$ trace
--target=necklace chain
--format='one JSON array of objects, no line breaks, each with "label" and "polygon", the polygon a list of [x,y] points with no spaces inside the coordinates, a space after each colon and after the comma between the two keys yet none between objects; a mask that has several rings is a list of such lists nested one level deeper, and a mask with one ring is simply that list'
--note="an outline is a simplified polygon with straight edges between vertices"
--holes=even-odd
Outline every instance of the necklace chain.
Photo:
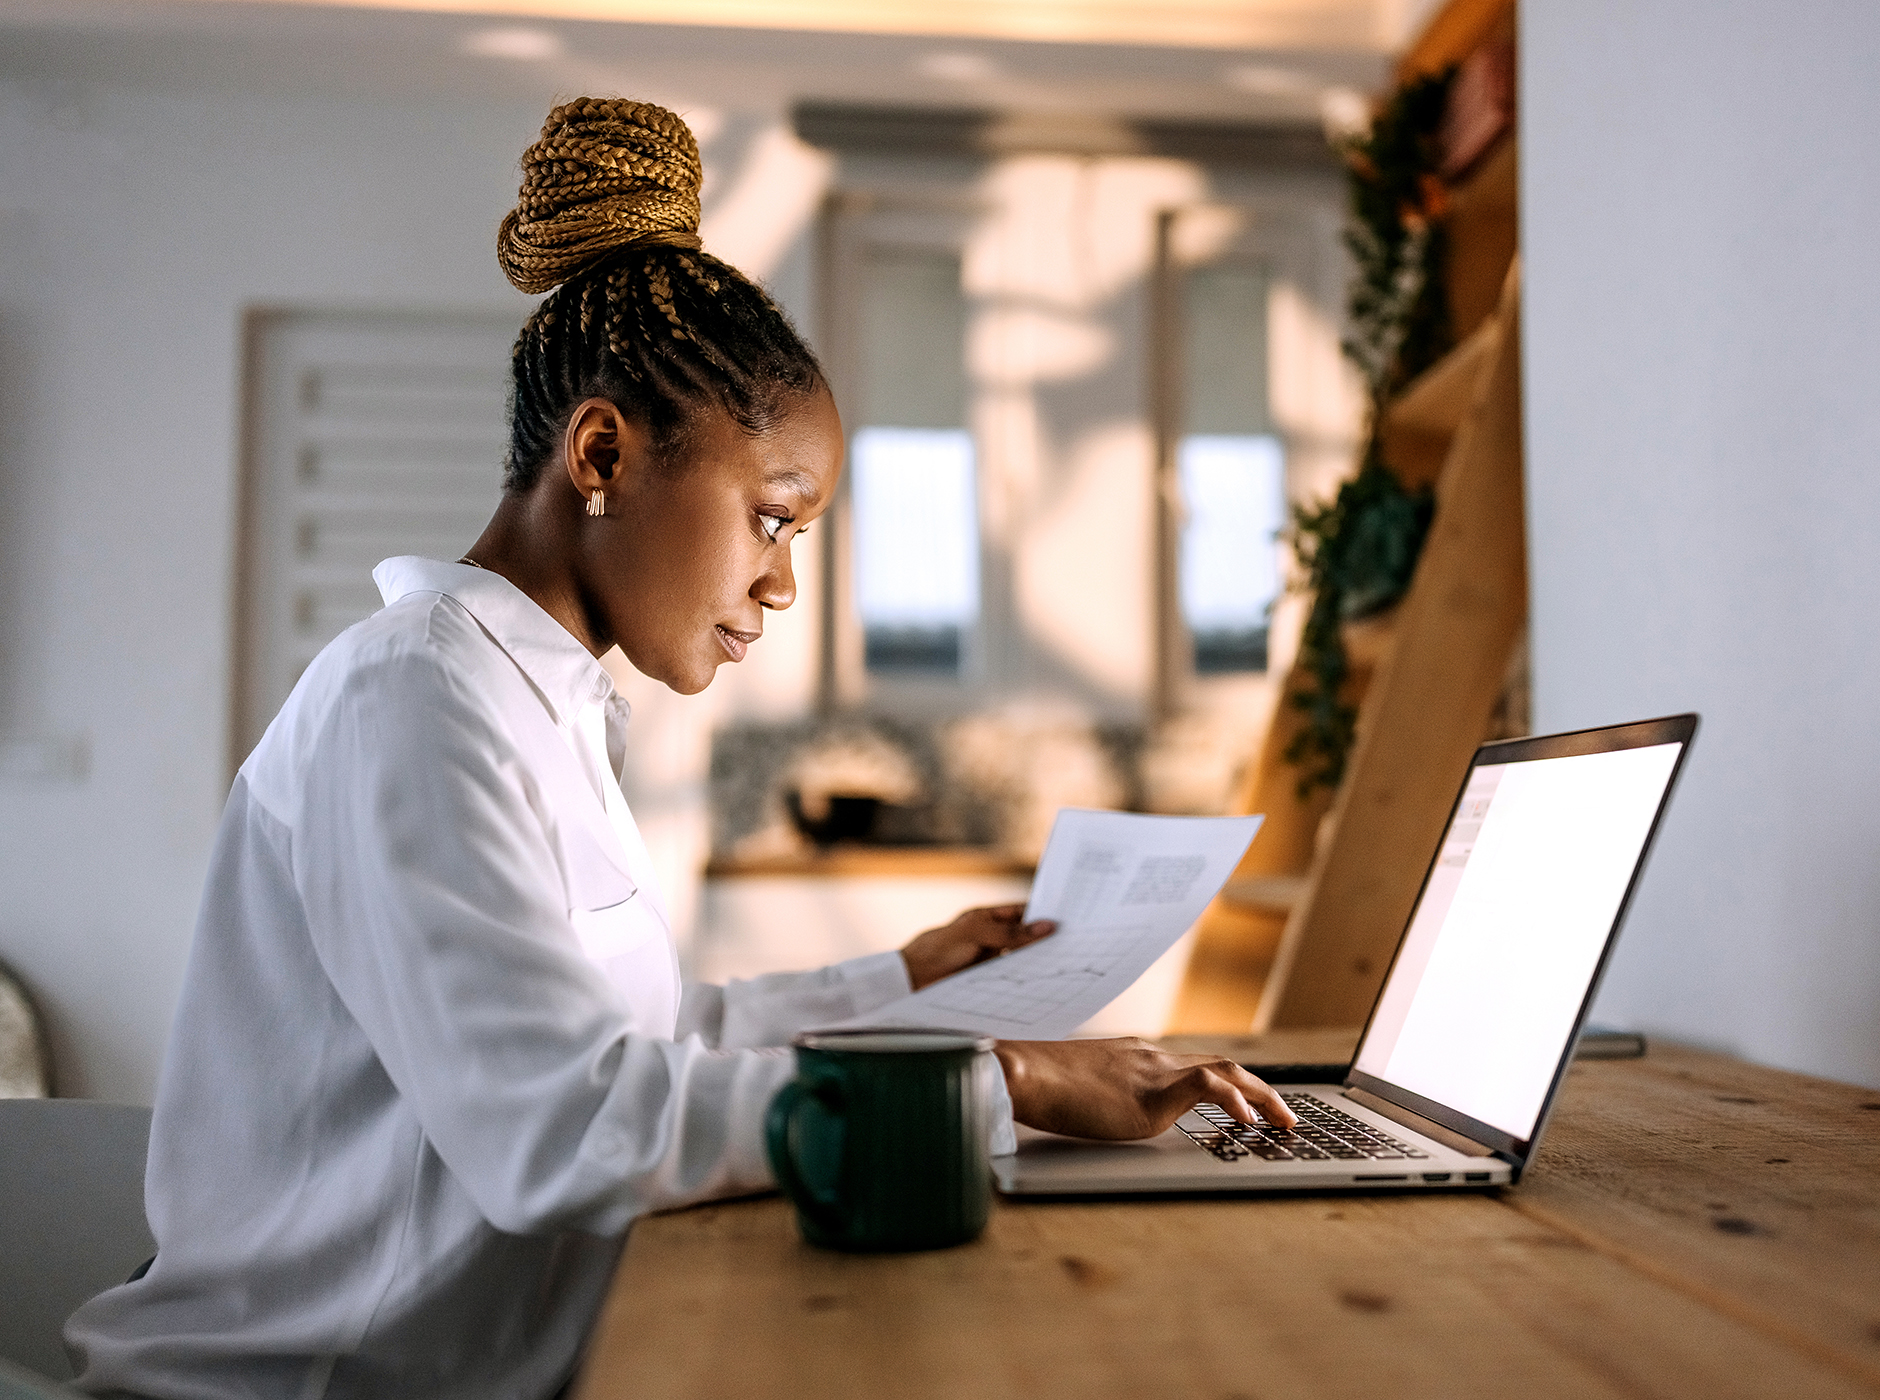
[{"label": "necklace chain", "polygon": [[461,557],[457,562],[468,565],[482,570],[483,566],[469,556],[466,555]]}]

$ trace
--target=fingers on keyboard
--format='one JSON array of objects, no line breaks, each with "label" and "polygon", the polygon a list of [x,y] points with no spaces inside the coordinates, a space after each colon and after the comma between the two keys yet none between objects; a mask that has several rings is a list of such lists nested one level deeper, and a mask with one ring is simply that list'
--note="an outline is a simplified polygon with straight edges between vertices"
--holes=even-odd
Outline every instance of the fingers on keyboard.
[{"label": "fingers on keyboard", "polygon": [[1215,1104],[1198,1104],[1193,1111],[1213,1130],[1200,1133],[1184,1129],[1193,1141],[1223,1161],[1236,1161],[1253,1155],[1265,1160],[1388,1160],[1425,1159],[1430,1155],[1382,1132],[1312,1096],[1286,1093],[1283,1097],[1300,1121],[1290,1130],[1263,1121],[1243,1125]]}]

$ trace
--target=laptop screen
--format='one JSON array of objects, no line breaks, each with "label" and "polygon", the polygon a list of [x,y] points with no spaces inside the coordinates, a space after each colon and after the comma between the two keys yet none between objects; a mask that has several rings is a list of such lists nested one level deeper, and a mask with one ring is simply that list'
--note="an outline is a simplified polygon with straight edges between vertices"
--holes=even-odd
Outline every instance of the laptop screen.
[{"label": "laptop screen", "polygon": [[1523,1140],[1531,1138],[1684,745],[1673,742],[1620,750],[1476,765],[1470,773],[1353,1067]]}]

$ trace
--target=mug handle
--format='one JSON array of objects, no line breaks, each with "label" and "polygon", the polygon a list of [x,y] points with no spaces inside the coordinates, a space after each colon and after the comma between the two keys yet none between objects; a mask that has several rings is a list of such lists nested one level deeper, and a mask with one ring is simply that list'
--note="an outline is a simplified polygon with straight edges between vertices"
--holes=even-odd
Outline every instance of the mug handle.
[{"label": "mug handle", "polygon": [[826,1233],[835,1237],[845,1233],[846,1214],[834,1189],[819,1189],[806,1181],[800,1172],[790,1147],[791,1131],[798,1112],[807,1100],[813,1100],[827,1113],[840,1117],[847,1103],[838,1081],[824,1078],[810,1085],[799,1078],[788,1081],[772,1100],[766,1115],[766,1138],[769,1158],[784,1194]]}]

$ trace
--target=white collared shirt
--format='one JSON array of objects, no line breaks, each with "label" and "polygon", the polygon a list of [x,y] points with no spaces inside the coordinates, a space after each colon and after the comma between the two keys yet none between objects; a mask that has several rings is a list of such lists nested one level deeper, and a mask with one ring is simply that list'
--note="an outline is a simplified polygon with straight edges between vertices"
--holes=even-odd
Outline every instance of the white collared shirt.
[{"label": "white collared shirt", "polygon": [[237,777],[221,824],[158,1093],[145,1194],[159,1257],[145,1279],[101,1294],[67,1324],[85,1389],[160,1397],[375,1397],[525,1400],[552,1395],[571,1372],[632,1218],[649,1210],[770,1187],[761,1131],[764,1108],[794,1067],[782,1044],[796,1030],[861,1014],[909,990],[899,954],[876,955],[815,972],[683,988],[646,852],[618,786],[626,711],[605,671],[569,633],[504,578],[469,567],[400,557],[374,571],[387,607],[339,637],[313,663]]}]

